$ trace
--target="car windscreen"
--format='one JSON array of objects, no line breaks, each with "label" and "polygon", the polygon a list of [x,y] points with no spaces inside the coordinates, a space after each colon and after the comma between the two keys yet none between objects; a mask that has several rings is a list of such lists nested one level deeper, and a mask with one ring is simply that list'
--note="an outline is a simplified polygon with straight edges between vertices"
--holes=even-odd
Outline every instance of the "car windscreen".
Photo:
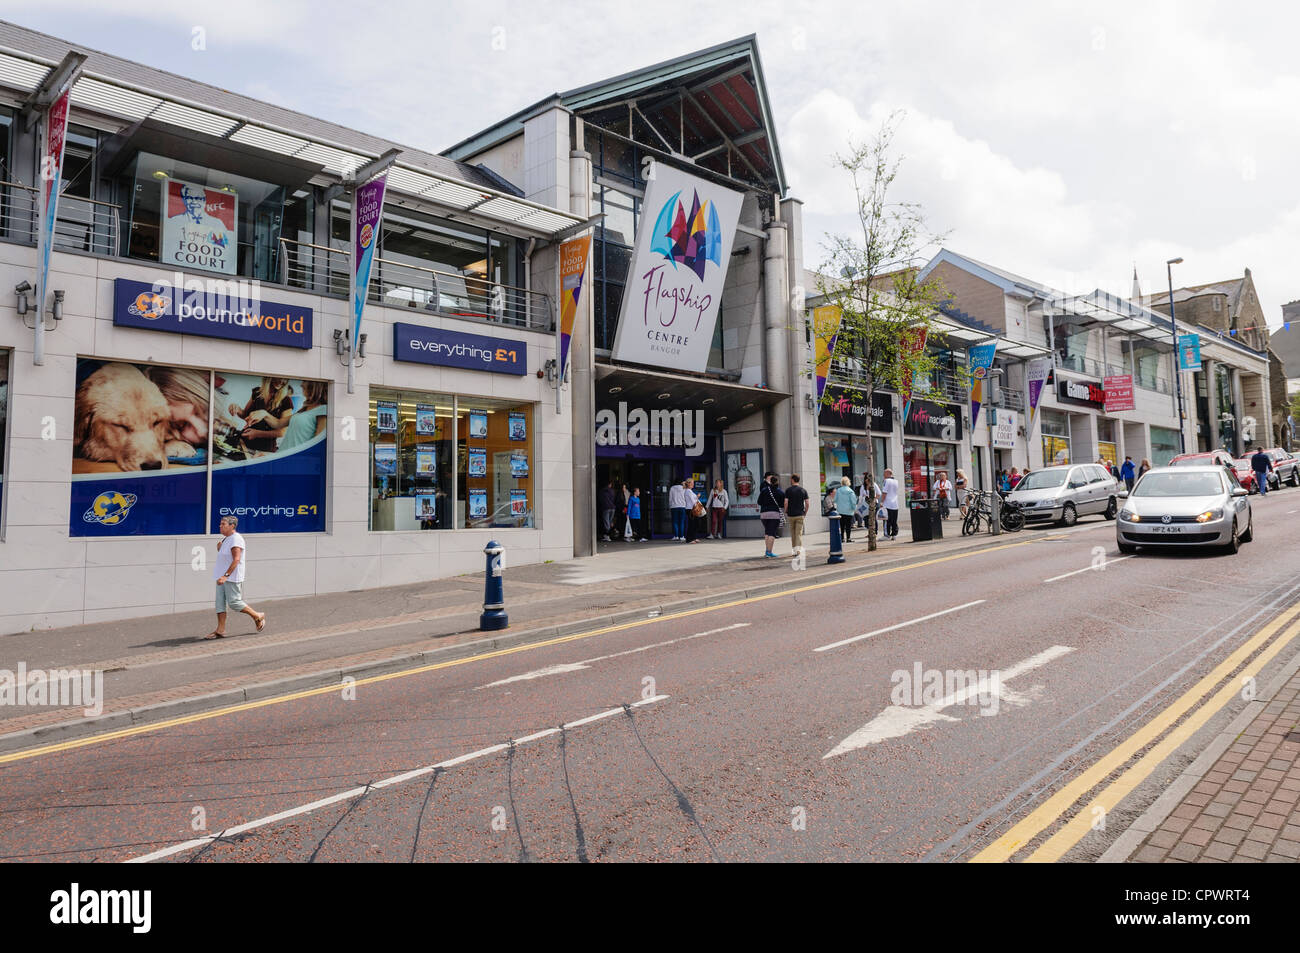
[{"label": "car windscreen", "polygon": [[1213,496],[1224,492],[1222,479],[1217,473],[1204,472],[1200,473],[1148,473],[1137,486],[1132,495],[1136,497],[1180,497]]},{"label": "car windscreen", "polygon": [[1206,466],[1211,465],[1215,462],[1212,457],[1205,456],[1203,457],[1189,457],[1184,459],[1171,461],[1169,466],[1179,467],[1180,466]]},{"label": "car windscreen", "polygon": [[1067,470],[1045,470],[1032,472],[1021,480],[1016,486],[1016,490],[1029,490],[1059,487],[1065,482]]}]

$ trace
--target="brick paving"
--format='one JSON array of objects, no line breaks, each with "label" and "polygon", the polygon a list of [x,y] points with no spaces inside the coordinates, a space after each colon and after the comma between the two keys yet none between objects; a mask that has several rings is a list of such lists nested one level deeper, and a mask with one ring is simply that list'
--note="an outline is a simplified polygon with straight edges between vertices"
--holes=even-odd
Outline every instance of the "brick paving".
[{"label": "brick paving", "polygon": [[1296,863],[1300,858],[1300,669],[1292,674],[1177,805],[1128,859],[1137,862]]}]

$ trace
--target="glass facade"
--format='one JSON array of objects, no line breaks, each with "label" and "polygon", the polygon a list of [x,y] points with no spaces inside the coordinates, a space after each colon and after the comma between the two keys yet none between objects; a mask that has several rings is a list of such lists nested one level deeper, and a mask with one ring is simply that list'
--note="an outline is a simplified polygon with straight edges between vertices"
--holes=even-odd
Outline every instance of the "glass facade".
[{"label": "glass facade", "polygon": [[380,531],[396,531],[535,526],[535,460],[532,404],[399,390],[372,388],[370,404],[370,529]]},{"label": "glass facade", "polygon": [[1151,446],[1151,461],[1153,466],[1158,467],[1167,465],[1172,458],[1180,452],[1178,431],[1174,429],[1153,426],[1149,427]]},{"label": "glass facade", "polygon": [[956,458],[956,445],[926,441],[904,441],[903,450],[904,488],[906,501],[929,499],[939,472],[946,472],[951,481],[955,476]]},{"label": "glass facade", "polygon": [[1043,466],[1066,464],[1071,463],[1069,417],[1065,413],[1048,410],[1040,410],[1043,453]]},{"label": "glass facade", "polygon": [[855,487],[861,485],[867,470],[867,452],[869,440],[871,451],[871,466],[877,483],[884,481],[883,472],[887,465],[887,438],[862,435],[836,434],[823,432],[820,438],[821,486],[823,495],[827,492],[828,487],[839,483],[841,477],[848,476]]}]

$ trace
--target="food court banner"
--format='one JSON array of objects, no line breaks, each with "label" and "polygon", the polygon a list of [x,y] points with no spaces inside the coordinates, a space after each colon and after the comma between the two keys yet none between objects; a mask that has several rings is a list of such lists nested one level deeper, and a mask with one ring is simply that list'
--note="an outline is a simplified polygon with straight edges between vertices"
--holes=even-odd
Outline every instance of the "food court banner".
[{"label": "food court banner", "polygon": [[1107,413],[1122,411],[1130,411],[1135,409],[1135,399],[1132,374],[1107,376],[1102,380],[1105,393],[1105,409]]},{"label": "food court banner", "polygon": [[969,363],[972,380],[970,396],[971,404],[971,425],[973,429],[978,421],[980,409],[984,400],[983,389],[993,363],[997,345],[996,341],[969,348]]},{"label": "food court banner", "polygon": [[186,267],[219,272],[230,275],[237,274],[238,244],[237,240],[238,200],[235,193],[169,177],[162,182],[162,242],[160,260],[165,265]]},{"label": "food court banner", "polygon": [[823,397],[842,320],[842,311],[837,305],[827,305],[813,309],[813,324],[815,359],[816,400],[820,403]]},{"label": "food court banner", "polygon": [[366,183],[357,187],[354,194],[353,209],[353,236],[352,339],[354,343],[359,340],[364,304],[367,297],[375,251],[380,231],[387,173],[385,172]]},{"label": "food court banner", "polygon": [[1046,357],[1031,359],[1027,365],[1026,373],[1027,391],[1029,410],[1029,421],[1027,431],[1031,433],[1037,409],[1040,402],[1044,385],[1052,366],[1051,359]]},{"label": "food court banner", "polygon": [[651,170],[622,301],[613,352],[614,359],[675,370],[704,371],[712,344],[743,195],[657,161]]},{"label": "food court banner", "polygon": [[1200,351],[1199,334],[1191,333],[1178,336],[1179,368],[1183,371],[1197,371],[1202,370],[1202,363]]},{"label": "food court banner", "polygon": [[583,236],[563,243],[560,247],[561,273],[561,309],[559,353],[559,381],[563,381],[567,366],[571,340],[588,259],[591,240],[590,236]]}]

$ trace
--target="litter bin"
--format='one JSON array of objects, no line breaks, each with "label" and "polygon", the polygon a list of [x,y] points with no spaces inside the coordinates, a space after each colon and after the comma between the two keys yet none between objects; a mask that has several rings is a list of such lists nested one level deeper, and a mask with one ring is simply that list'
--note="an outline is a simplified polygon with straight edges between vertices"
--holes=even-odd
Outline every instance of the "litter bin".
[{"label": "litter bin", "polygon": [[937,501],[925,499],[912,500],[909,505],[910,511],[912,539],[915,542],[943,539],[942,524]]}]

